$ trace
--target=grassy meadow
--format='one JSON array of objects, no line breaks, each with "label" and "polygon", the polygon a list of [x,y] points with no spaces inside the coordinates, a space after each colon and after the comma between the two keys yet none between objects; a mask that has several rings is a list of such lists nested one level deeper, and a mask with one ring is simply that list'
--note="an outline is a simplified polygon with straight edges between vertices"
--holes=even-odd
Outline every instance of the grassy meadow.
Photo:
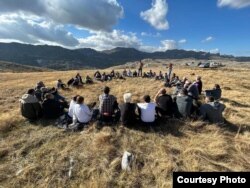
[{"label": "grassy meadow", "polygon": [[[66,132],[53,126],[54,122],[42,120],[32,124],[21,117],[19,107],[19,98],[30,88],[34,88],[38,81],[44,81],[46,86],[53,87],[59,78],[66,82],[78,72],[83,76],[89,75],[93,76],[94,70],[85,70],[61,72],[5,73],[0,73],[0,183],[0,187],[114,187],[172,187],[172,172],[177,171],[250,171],[250,83],[250,67],[247,63],[236,66],[228,66],[218,69],[203,69],[180,66],[177,60],[174,64],[174,71],[181,79],[184,75],[190,80],[194,80],[197,75],[202,76],[203,84],[203,90],[212,88],[216,83],[222,86],[222,101],[226,106],[224,114],[228,124],[222,126],[214,125],[208,125],[198,121],[193,121],[168,120],[151,130],[145,130],[136,126],[129,128],[120,126],[104,127],[100,130],[96,129],[94,124],[84,131],[74,133]],[[132,92],[134,101],[140,101],[143,95],[148,94],[153,98],[157,91],[163,86],[163,82],[151,79],[133,78],[127,78],[127,80],[114,80],[110,82],[100,83],[85,86],[81,89],[74,89],[59,92],[69,100],[77,93],[85,97],[85,103],[97,101],[104,85],[110,86],[112,94],[116,96],[121,103],[124,92]],[[125,172],[121,170],[121,157],[125,150],[132,152],[136,156],[131,172]],[[146,69],[152,69],[157,73],[161,70],[165,72],[167,68],[157,65]],[[74,161],[72,168],[72,175],[69,179],[70,160]],[[172,89],[168,89],[168,93],[172,93]],[[100,71],[110,72],[110,69]]]}]

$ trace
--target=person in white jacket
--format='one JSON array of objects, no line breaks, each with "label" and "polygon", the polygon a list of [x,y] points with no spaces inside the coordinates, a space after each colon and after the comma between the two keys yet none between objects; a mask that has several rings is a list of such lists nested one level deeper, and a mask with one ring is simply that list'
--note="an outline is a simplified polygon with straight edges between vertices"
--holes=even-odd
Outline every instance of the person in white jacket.
[{"label": "person in white jacket", "polygon": [[73,114],[73,121],[74,123],[79,122],[77,123],[87,124],[91,119],[93,114],[92,110],[91,112],[88,106],[84,104],[84,97],[80,96],[78,96],[76,100],[76,104],[74,105]]}]

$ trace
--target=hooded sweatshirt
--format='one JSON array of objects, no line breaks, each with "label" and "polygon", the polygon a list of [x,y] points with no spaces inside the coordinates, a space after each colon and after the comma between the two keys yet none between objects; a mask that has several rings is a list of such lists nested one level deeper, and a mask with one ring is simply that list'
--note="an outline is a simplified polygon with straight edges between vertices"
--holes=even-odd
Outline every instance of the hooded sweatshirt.
[{"label": "hooded sweatshirt", "polygon": [[40,117],[41,117],[42,113],[41,106],[38,101],[38,100],[35,96],[28,94],[24,94],[20,100],[21,106],[21,112],[22,116],[23,116],[28,119],[34,120]]},{"label": "hooded sweatshirt", "polygon": [[224,119],[222,113],[224,110],[225,109],[225,105],[218,102],[210,102],[206,104],[203,104],[200,108],[200,112],[203,120],[207,120],[211,123],[223,123],[224,121]]},{"label": "hooded sweatshirt", "polygon": [[176,102],[178,109],[179,114],[177,115],[181,115],[179,116],[186,118],[190,116],[191,112],[192,105],[193,99],[189,96],[177,96],[176,101]]}]

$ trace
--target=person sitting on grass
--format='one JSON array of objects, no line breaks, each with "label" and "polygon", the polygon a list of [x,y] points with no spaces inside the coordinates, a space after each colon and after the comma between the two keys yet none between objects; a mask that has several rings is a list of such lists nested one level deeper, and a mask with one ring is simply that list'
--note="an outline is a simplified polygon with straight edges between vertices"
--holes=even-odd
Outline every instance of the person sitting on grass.
[{"label": "person sitting on grass", "polygon": [[213,100],[220,100],[222,92],[222,91],[220,87],[220,85],[216,84],[215,84],[212,90],[205,90],[205,95],[207,96],[211,96],[215,99]]},{"label": "person sitting on grass", "polygon": [[133,75],[132,71],[129,69],[127,73],[127,77],[132,77]]},{"label": "person sitting on grass", "polygon": [[61,79],[60,78],[57,82],[56,87],[58,89],[62,89],[63,90],[67,89],[67,88],[66,84],[63,83]]},{"label": "person sitting on grass", "polygon": [[77,97],[80,95],[77,95],[73,97],[70,103],[67,115],[68,123],[72,123],[73,121],[73,113],[74,107],[76,104]]},{"label": "person sitting on grass", "polygon": [[26,118],[31,121],[37,120],[38,119],[42,117],[42,109],[40,104],[38,100],[35,95],[35,90],[33,89],[29,89],[27,93],[22,96],[20,100],[21,112],[22,116]]},{"label": "person sitting on grass", "polygon": [[64,97],[59,94],[57,89],[53,87],[53,89],[52,87],[49,91],[49,93],[53,94],[54,98],[54,100],[58,101],[64,108],[69,108],[68,102],[66,101],[65,97]]},{"label": "person sitting on grass", "polygon": [[133,77],[137,77],[138,75],[137,71],[135,70],[133,73]]},{"label": "person sitting on grass", "polygon": [[83,85],[83,81],[82,78],[78,72],[77,75],[76,74],[75,79],[76,77],[79,82],[79,85]]},{"label": "person sitting on grass", "polygon": [[[118,105],[117,100],[115,96],[109,94],[110,92],[110,88],[106,86],[103,91],[104,92],[103,94],[99,96],[99,100],[100,104],[99,106],[100,120],[102,122],[107,122],[118,121],[120,118],[118,113],[116,113],[118,109]],[[115,116],[114,118],[112,117]]]},{"label": "person sitting on grass", "polygon": [[177,114],[175,115],[178,117],[186,118],[191,116],[191,111],[193,103],[193,99],[189,96],[188,97],[188,93],[187,89],[183,88],[179,93],[176,98],[176,103],[178,110]]},{"label": "person sitting on grass", "polygon": [[64,110],[63,106],[59,102],[54,99],[54,95],[50,93],[46,93],[45,96],[45,98],[42,104],[42,106],[44,118],[49,119],[54,119],[58,118],[64,114]]},{"label": "person sitting on grass", "polygon": [[87,75],[85,79],[85,84],[93,84],[94,83],[91,77]]},{"label": "person sitting on grass", "polygon": [[74,104],[73,111],[73,124],[69,125],[69,128],[72,129],[81,130],[85,125],[89,124],[90,121],[92,117],[93,113],[89,108],[88,106],[84,104],[84,97],[80,96],[78,96],[76,100],[76,104]]},{"label": "person sitting on grass", "polygon": [[209,121],[211,123],[224,123],[223,112],[225,108],[225,105],[218,102],[214,100],[215,99],[211,96],[207,96],[205,99],[206,104],[201,105],[200,109],[200,113],[202,120],[207,121]]},{"label": "person sitting on grass", "polygon": [[138,103],[137,106],[138,106],[138,110],[142,124],[145,125],[154,125],[155,123],[156,108],[156,104],[149,101],[151,101],[151,100],[149,95],[146,95],[143,97],[144,103]]},{"label": "person sitting on grass", "polygon": [[172,117],[173,115],[173,101],[171,97],[171,96],[166,93],[166,89],[164,88],[163,88],[159,90],[154,98],[154,101],[156,104],[157,105],[156,110],[157,115],[162,117],[163,116],[167,116]]},{"label": "person sitting on grass", "polygon": [[101,81],[102,76],[100,72],[98,71],[96,71],[94,75],[95,80],[100,81]]},{"label": "person sitting on grass", "polygon": [[124,103],[119,106],[121,113],[121,119],[122,125],[129,126],[131,126],[136,123],[137,119],[136,110],[136,105],[135,103],[131,103],[132,98],[132,94],[130,93],[126,93],[123,95]]},{"label": "person sitting on grass", "polygon": [[39,81],[36,85],[35,90],[38,90],[42,88],[43,87],[45,87],[45,83],[44,85],[43,81]]}]

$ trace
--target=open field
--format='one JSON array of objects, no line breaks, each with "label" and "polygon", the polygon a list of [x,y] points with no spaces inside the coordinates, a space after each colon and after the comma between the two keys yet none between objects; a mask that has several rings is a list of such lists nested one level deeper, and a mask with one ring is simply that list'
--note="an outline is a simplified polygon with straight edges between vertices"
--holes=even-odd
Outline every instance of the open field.
[{"label": "open field", "polygon": [[[242,64],[238,66],[227,66],[220,69],[201,69],[181,66],[174,64],[174,72],[180,77],[186,76],[193,81],[197,75],[202,75],[203,89],[211,89],[216,82],[222,86],[222,102],[226,105],[225,116],[228,122],[226,126],[206,125],[200,122],[185,122],[177,120],[168,120],[152,130],[145,130],[141,128],[128,129],[120,126],[106,127],[98,131],[93,124],[88,130],[76,133],[67,133],[53,126],[53,121],[40,121],[32,125],[20,116],[18,99],[25,93],[27,89],[35,87],[36,82],[42,80],[48,86],[55,86],[56,80],[60,78],[65,82],[75,75],[78,71],[26,73],[0,73],[0,187],[172,187],[172,171],[250,171],[250,82],[250,64]],[[76,94],[84,95],[86,104],[97,100],[104,85],[111,86],[111,93],[116,96],[121,103],[123,93],[132,92],[134,101],[140,101],[143,94],[149,94],[152,98],[163,85],[163,82],[149,79],[135,78],[129,78],[125,81],[117,80],[105,83],[97,83],[86,86],[82,89],[60,92],[69,99]],[[125,150],[133,152],[136,158],[131,172],[123,172],[120,167],[121,157]],[[70,159],[74,159],[74,164],[71,178],[67,177],[70,166]],[[95,71],[84,71],[79,71],[84,77],[88,73],[91,77]],[[161,68],[165,72],[162,66],[148,67],[158,73]],[[169,89],[169,93],[173,92]]]}]

